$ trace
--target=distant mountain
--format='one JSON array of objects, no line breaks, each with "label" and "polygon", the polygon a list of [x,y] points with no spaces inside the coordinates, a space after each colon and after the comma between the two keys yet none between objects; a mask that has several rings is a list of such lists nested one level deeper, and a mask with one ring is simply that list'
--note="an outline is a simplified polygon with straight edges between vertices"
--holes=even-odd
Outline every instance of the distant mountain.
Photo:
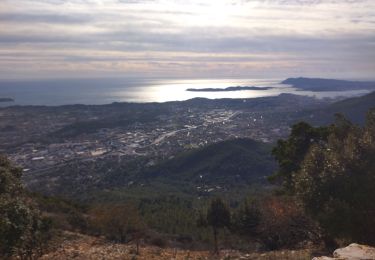
[{"label": "distant mountain", "polygon": [[360,97],[356,97],[347,99],[334,103],[326,108],[326,111],[333,113],[341,113],[343,114],[352,121],[356,123],[364,123],[366,114],[371,108],[375,108],[375,91],[371,93]]},{"label": "distant mountain", "polygon": [[14,102],[14,99],[10,98],[0,98],[0,102]]},{"label": "distant mountain", "polygon": [[199,88],[201,89],[194,88],[190,88],[186,89],[186,91],[193,92],[229,92],[235,91],[254,90],[259,90],[257,91],[264,90],[268,90],[274,88],[272,87],[263,87],[245,86],[233,86],[235,87],[219,88]]},{"label": "distant mountain", "polygon": [[370,109],[375,108],[375,91],[371,93],[363,96],[350,98],[346,99],[336,102],[317,110],[310,112],[309,119],[306,120],[315,124],[326,125],[332,123],[334,119],[334,114],[338,113],[342,114],[353,122],[359,124],[363,124],[367,113]]},{"label": "distant mountain", "polygon": [[285,84],[291,85],[296,88],[300,90],[314,91],[318,92],[325,91],[337,91],[360,90],[375,90],[375,82],[350,81],[330,79],[312,78],[305,78],[302,77],[298,78],[288,78],[280,83]]},{"label": "distant mountain", "polygon": [[245,184],[261,183],[265,183],[265,176],[269,176],[275,170],[276,164],[270,152],[273,146],[249,139],[233,139],[206,146],[202,148],[186,152],[172,159],[166,161],[154,167],[142,174],[142,178],[151,182],[155,180],[162,181],[166,183],[184,182],[185,183],[200,185],[214,185],[233,186]]}]

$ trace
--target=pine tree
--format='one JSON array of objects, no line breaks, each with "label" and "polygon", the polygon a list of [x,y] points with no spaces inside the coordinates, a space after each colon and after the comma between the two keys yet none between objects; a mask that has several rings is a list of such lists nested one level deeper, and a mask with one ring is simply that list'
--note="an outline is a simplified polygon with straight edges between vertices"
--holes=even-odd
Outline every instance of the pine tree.
[{"label": "pine tree", "polygon": [[219,253],[218,240],[218,235],[219,229],[227,227],[230,227],[231,216],[230,211],[223,201],[219,198],[217,198],[212,200],[209,208],[207,212],[207,225],[212,227],[214,240],[214,251],[217,255]]}]

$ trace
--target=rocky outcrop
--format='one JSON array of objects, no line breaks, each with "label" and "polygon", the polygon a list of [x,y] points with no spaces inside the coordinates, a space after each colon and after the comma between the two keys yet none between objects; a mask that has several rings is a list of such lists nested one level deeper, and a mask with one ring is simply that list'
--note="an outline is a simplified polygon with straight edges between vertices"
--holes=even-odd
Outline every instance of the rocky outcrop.
[{"label": "rocky outcrop", "polygon": [[350,244],[348,247],[342,248],[335,250],[333,254],[333,258],[331,257],[316,257],[312,259],[314,260],[328,260],[332,259],[337,260],[375,260],[375,248],[363,245],[356,244],[354,243],[355,244]]}]

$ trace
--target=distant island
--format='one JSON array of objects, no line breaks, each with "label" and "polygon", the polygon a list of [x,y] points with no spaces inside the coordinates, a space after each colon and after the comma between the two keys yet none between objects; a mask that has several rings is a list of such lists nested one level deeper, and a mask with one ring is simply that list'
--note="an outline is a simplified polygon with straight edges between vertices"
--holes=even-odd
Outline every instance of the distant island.
[{"label": "distant island", "polygon": [[14,99],[10,98],[0,98],[0,102],[14,102]]},{"label": "distant island", "polygon": [[268,90],[273,88],[271,87],[263,87],[245,86],[233,86],[235,87],[219,88],[203,88],[199,89],[195,88],[190,88],[186,89],[186,91],[193,92],[228,92],[235,91],[254,90]]},{"label": "distant island", "polygon": [[312,78],[308,78],[301,77],[297,78],[288,78],[280,83],[283,84],[291,85],[299,90],[314,91],[314,92],[333,91],[338,91],[361,90],[375,90],[375,82],[354,81],[338,80],[332,79]]}]

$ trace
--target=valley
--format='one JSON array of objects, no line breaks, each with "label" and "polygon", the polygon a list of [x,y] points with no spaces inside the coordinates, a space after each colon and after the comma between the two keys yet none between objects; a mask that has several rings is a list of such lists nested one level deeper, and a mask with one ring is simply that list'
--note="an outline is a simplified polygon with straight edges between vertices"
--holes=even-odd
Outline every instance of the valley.
[{"label": "valley", "polygon": [[[53,107],[20,107],[16,106],[0,109],[2,131],[0,137],[2,151],[7,153],[12,160],[23,168],[25,183],[35,191],[47,190],[50,194],[71,184],[79,190],[90,183],[103,184],[102,177],[112,170],[131,167],[128,177],[140,171],[140,166],[147,168],[174,157],[183,152],[196,149],[222,141],[239,138],[249,138],[265,143],[272,143],[288,135],[290,124],[298,120],[302,111],[326,106],[331,102],[307,97],[286,94],[276,97],[234,100],[218,100],[196,99],[180,102],[156,103],[115,103],[110,105],[90,106],[81,105]],[[64,169],[76,169],[68,176],[55,174],[64,172]],[[87,175],[76,177],[82,174],[82,166],[92,170]],[[103,172],[101,166],[109,163],[113,165]],[[65,182],[71,177],[71,182]],[[135,180],[124,178],[131,182]],[[59,184],[62,179],[66,180]]]}]

